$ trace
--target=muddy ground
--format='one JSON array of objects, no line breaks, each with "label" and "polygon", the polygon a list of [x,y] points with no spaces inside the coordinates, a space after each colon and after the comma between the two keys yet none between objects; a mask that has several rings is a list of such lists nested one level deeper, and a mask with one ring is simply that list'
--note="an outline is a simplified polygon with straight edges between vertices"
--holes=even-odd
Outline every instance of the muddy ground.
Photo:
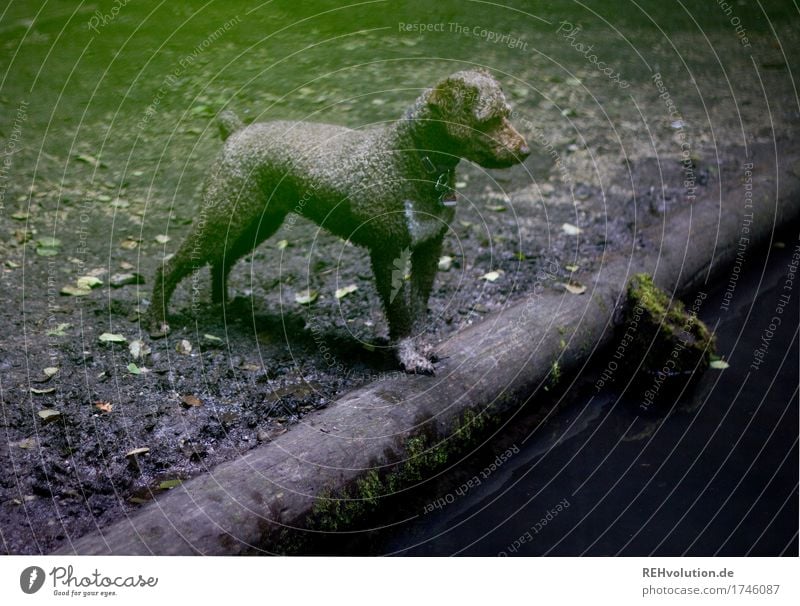
[{"label": "muddy ground", "polygon": [[[226,105],[252,120],[315,119],[358,127],[399,117],[422,89],[449,73],[477,63],[491,68],[504,85],[515,111],[514,120],[535,151],[522,167],[492,172],[463,162],[459,170],[459,209],[444,251],[453,264],[439,274],[430,305],[430,339],[435,342],[520,298],[537,284],[581,296],[582,282],[610,255],[636,255],[642,245],[632,237],[635,229],[656,223],[668,230],[671,214],[691,203],[692,187],[713,189],[771,151],[774,140],[796,138],[797,100],[789,70],[797,56],[797,37],[777,2],[763,14],[740,4],[735,7],[749,37],[747,47],[715,2],[700,13],[678,14],[657,6],[638,14],[601,3],[594,14],[573,6],[528,14],[455,2],[378,10],[362,6],[338,12],[335,3],[278,3],[255,12],[243,3],[213,4],[202,12],[172,5],[153,14],[131,2],[114,18],[89,28],[104,3],[74,9],[13,5],[1,16],[0,103],[6,170],[2,173],[0,355],[0,536],[6,553],[47,553],[73,538],[113,522],[175,485],[282,433],[347,390],[399,370],[387,345],[387,328],[372,284],[366,254],[300,220],[284,228],[234,269],[230,282],[232,300],[226,308],[211,305],[207,271],[183,283],[173,300],[170,338],[152,341],[138,321],[147,304],[155,266],[176,248],[191,226],[201,179],[221,146],[212,116]],[[588,44],[629,86],[602,74],[576,45]],[[102,282],[83,296],[62,295],[61,289],[88,275]],[[513,34],[526,45],[515,49],[488,40],[482,30]],[[400,23],[443,23],[444,31],[406,32]],[[298,305],[295,296],[310,287],[320,295],[312,305]],[[114,287],[121,274],[138,274],[140,283]],[[151,353],[134,358],[129,345],[138,339]],[[126,343],[101,343],[102,333],[122,334]],[[339,299],[335,290],[352,284],[358,289]],[[450,22],[467,26],[468,34],[450,32]]]}]

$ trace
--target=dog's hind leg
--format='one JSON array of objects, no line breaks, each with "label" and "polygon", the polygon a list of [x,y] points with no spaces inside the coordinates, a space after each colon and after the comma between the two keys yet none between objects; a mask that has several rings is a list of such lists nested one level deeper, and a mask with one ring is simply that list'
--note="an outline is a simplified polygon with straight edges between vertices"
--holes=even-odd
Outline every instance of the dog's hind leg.
[{"label": "dog's hind leg", "polygon": [[155,279],[148,316],[153,334],[166,334],[166,329],[169,302],[175,289],[182,279],[206,264],[204,259],[193,256],[192,239],[187,239],[175,255],[158,267]]},{"label": "dog's hind leg", "polygon": [[287,213],[283,212],[272,212],[264,215],[256,226],[247,230],[233,240],[231,245],[226,247],[223,253],[211,262],[212,268],[212,302],[216,304],[223,303],[227,297],[227,282],[230,271],[237,260],[246,255],[277,231],[281,225]]}]

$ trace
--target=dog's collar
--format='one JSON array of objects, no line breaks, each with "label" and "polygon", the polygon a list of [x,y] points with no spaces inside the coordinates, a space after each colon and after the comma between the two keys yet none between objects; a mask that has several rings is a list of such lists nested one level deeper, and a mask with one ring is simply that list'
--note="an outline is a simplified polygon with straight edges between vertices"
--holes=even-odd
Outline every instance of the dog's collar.
[{"label": "dog's collar", "polygon": [[439,194],[438,201],[445,206],[454,206],[457,201],[455,190],[450,185],[451,172],[455,169],[453,166],[435,163],[426,155],[422,157],[423,165],[428,173],[436,176],[435,187],[436,192]]}]

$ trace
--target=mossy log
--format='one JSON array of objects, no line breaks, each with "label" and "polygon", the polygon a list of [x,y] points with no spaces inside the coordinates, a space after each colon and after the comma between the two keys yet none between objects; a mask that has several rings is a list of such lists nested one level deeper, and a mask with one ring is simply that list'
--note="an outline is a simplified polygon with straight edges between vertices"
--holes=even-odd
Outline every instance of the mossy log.
[{"label": "mossy log", "polygon": [[[606,258],[598,274],[578,277],[590,287],[585,294],[533,295],[452,337],[438,348],[442,358],[435,377],[402,376],[376,382],[347,394],[326,409],[310,415],[285,435],[170,491],[133,515],[104,530],[71,541],[59,552],[83,554],[202,554],[285,553],[310,533],[340,529],[354,523],[360,508],[335,501],[343,495],[372,505],[387,488],[397,490],[401,483],[425,482],[425,470],[443,463],[485,419],[507,413],[536,390],[546,385],[553,368],[576,371],[612,342],[631,276],[641,272],[652,275],[656,284],[672,294],[692,292],[733,264],[745,214],[741,186],[734,172],[683,212],[667,217],[668,230],[660,226],[638,233],[642,248],[629,258]],[[770,147],[754,151],[754,219],[749,226],[750,247],[769,238],[775,228],[800,215],[800,182],[795,174],[781,169],[800,157],[795,147],[777,152]]]}]

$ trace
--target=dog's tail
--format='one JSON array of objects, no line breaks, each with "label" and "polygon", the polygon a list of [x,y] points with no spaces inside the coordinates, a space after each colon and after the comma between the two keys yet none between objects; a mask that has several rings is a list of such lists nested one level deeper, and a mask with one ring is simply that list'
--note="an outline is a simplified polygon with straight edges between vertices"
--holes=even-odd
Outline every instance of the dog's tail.
[{"label": "dog's tail", "polygon": [[218,124],[221,137],[223,141],[227,140],[230,135],[241,129],[245,126],[244,122],[231,110],[223,110],[218,116]]}]

